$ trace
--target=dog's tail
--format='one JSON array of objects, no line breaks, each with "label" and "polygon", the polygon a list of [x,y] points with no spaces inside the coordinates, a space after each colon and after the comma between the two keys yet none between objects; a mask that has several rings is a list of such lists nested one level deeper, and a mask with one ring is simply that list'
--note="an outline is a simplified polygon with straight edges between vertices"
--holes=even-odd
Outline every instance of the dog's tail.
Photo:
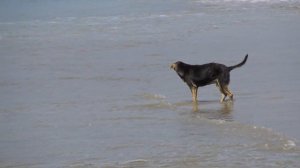
[{"label": "dog's tail", "polygon": [[230,66],[228,67],[229,71],[230,71],[236,68],[243,66],[246,62],[248,58],[248,54],[247,54],[242,62],[236,65],[232,66]]}]

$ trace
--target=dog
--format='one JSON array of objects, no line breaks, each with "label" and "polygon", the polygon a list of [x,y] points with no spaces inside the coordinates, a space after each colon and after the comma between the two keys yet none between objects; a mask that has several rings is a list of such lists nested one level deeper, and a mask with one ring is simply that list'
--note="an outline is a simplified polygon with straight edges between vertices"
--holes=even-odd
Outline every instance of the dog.
[{"label": "dog", "polygon": [[220,101],[221,103],[225,101],[226,97],[229,96],[230,100],[233,101],[233,94],[231,90],[230,90],[228,86],[230,82],[230,71],[236,68],[243,66],[246,62],[248,58],[248,54],[247,54],[244,59],[243,61],[236,65],[232,66],[227,66],[223,64],[215,63],[209,63],[201,65],[192,65],[184,63],[185,62],[178,61],[172,64],[171,64],[170,68],[176,71],[179,77],[187,84],[191,91],[192,95],[193,102],[197,102],[197,99],[198,87],[201,87],[212,84],[216,84],[216,85],[221,93],[221,97]]}]

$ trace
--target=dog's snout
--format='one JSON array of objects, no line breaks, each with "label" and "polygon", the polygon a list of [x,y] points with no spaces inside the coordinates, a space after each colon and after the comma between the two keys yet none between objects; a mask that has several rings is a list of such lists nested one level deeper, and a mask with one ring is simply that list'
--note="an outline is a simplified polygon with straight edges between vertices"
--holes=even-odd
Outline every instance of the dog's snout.
[{"label": "dog's snout", "polygon": [[176,66],[175,63],[174,63],[170,65],[170,69],[174,69],[174,71]]}]

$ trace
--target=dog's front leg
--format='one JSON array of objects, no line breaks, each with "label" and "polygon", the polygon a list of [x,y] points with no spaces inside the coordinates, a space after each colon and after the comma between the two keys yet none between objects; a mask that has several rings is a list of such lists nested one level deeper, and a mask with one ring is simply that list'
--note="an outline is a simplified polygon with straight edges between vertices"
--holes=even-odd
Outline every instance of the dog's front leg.
[{"label": "dog's front leg", "polygon": [[192,94],[193,102],[197,102],[197,96],[198,88],[196,87],[191,87]]}]

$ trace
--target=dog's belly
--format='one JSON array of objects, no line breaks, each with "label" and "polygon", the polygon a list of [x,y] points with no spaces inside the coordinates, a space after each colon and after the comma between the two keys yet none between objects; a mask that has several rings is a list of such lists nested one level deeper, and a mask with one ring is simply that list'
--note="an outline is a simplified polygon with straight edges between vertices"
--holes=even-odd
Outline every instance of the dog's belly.
[{"label": "dog's belly", "polygon": [[193,82],[197,85],[196,86],[200,87],[212,84],[215,84],[217,79],[206,79],[204,80],[200,80]]}]

